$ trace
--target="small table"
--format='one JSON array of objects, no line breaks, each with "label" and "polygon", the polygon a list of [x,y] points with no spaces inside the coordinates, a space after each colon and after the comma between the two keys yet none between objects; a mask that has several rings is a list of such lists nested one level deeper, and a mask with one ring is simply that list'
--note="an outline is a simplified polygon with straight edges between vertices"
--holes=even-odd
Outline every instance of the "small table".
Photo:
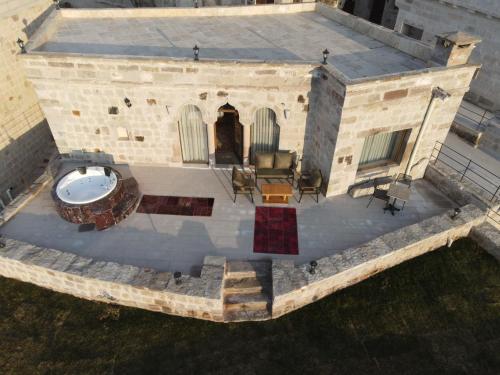
[{"label": "small table", "polygon": [[289,197],[293,195],[292,186],[288,184],[282,183],[284,184],[262,184],[261,188],[263,199],[263,203],[275,203],[288,204]]},{"label": "small table", "polygon": [[395,204],[397,199],[401,200],[405,202],[409,200],[410,194],[410,189],[407,185],[395,182],[391,184],[387,193],[389,197],[394,199],[392,203],[388,203],[384,209],[384,211],[389,210],[394,217],[395,212],[401,210],[395,206]]}]

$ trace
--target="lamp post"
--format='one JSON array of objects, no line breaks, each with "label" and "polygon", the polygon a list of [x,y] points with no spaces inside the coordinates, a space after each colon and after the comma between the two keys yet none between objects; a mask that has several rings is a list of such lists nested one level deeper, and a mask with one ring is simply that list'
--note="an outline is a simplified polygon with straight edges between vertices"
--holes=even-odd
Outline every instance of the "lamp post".
[{"label": "lamp post", "polygon": [[329,49],[325,49],[322,53],[323,53],[323,64],[326,65],[327,63],[327,59],[330,53],[328,50]]},{"label": "lamp post", "polygon": [[22,54],[26,53],[25,45],[23,40],[19,38],[18,39],[16,42],[20,49]]},{"label": "lamp post", "polygon": [[199,50],[200,50],[198,46],[196,44],[193,49],[194,55],[194,59],[195,61],[199,61]]}]

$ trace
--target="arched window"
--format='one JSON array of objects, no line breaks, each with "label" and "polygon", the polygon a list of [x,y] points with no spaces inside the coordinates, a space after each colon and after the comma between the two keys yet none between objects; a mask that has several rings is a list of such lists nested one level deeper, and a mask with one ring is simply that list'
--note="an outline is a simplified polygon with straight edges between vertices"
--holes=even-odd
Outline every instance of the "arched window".
[{"label": "arched window", "polygon": [[179,130],[181,146],[183,161],[187,163],[208,163],[208,139],[206,126],[203,122],[201,112],[197,106],[193,105],[186,105],[181,110],[179,124]]},{"label": "arched window", "polygon": [[251,160],[253,161],[256,153],[261,152],[273,152],[278,150],[279,146],[279,141],[280,129],[276,119],[276,115],[274,111],[268,108],[263,108],[256,111],[255,123],[251,127]]}]

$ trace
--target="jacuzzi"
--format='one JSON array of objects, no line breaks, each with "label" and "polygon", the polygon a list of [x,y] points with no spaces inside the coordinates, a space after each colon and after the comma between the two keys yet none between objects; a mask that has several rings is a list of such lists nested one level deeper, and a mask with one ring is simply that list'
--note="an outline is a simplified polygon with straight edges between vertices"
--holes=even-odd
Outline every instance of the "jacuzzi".
[{"label": "jacuzzi", "polygon": [[80,169],[74,170],[66,175],[57,183],[56,190],[57,196],[64,202],[72,204],[85,204],[97,201],[107,196],[116,188],[118,179],[116,173],[109,168],[97,166],[85,167],[86,174],[82,174],[84,168]]},{"label": "jacuzzi", "polygon": [[139,192],[136,180],[132,177],[124,179],[118,171],[108,166],[82,166],[71,171],[57,180],[52,189],[52,196],[59,214],[63,219],[76,224],[94,224],[98,230],[105,229],[121,221],[134,211],[139,201]]}]

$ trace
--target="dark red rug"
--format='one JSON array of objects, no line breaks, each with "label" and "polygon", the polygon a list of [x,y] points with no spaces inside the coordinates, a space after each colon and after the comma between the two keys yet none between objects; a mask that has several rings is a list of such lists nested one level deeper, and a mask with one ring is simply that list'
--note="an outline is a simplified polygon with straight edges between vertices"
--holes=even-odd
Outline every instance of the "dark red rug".
[{"label": "dark red rug", "polygon": [[214,202],[214,198],[179,197],[173,196],[164,196],[144,195],[137,209],[137,213],[155,214],[174,215],[197,216],[211,216]]},{"label": "dark red rug", "polygon": [[272,207],[256,207],[254,235],[254,253],[261,253],[286,254],[298,255],[298,242],[296,208]]}]

